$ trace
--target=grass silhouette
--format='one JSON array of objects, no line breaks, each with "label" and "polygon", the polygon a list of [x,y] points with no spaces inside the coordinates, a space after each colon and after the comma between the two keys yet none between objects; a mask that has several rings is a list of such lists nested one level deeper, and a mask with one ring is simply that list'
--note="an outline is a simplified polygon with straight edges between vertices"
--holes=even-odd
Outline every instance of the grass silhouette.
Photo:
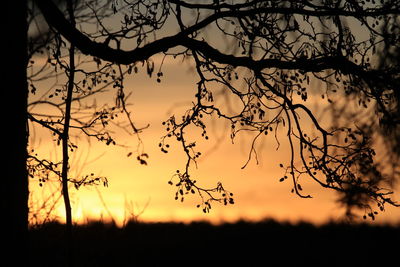
[{"label": "grass silhouette", "polygon": [[[387,225],[373,226],[365,224],[326,224],[318,227],[307,223],[292,224],[288,223],[279,223],[273,220],[266,220],[261,222],[253,223],[242,221],[235,223],[228,223],[215,226],[207,223],[199,222],[189,224],[175,223],[128,223],[122,228],[102,222],[95,222],[74,226],[73,233],[74,248],[73,253],[74,266],[230,266],[369,266],[376,264],[383,266],[397,262],[398,244],[400,237],[400,227]],[[32,266],[63,266],[65,260],[63,236],[64,226],[58,223],[47,223],[30,230],[31,243],[30,247]]]}]

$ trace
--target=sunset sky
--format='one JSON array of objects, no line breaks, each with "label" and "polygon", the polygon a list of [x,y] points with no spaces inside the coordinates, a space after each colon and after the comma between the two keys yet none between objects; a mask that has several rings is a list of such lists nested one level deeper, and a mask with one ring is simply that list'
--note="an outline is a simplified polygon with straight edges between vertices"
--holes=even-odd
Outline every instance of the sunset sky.
[{"label": "sunset sky", "polygon": [[[229,126],[225,121],[215,118],[208,120],[208,130],[209,140],[204,140],[198,130],[193,131],[193,141],[197,140],[198,148],[202,153],[197,168],[192,167],[192,173],[203,187],[214,187],[218,181],[222,182],[225,188],[234,194],[235,204],[226,206],[214,202],[210,213],[205,214],[195,206],[201,202],[197,195],[189,195],[183,203],[174,199],[176,189],[167,183],[176,171],[184,167],[185,161],[183,150],[177,142],[170,142],[171,148],[168,154],[163,153],[158,146],[160,139],[165,133],[165,127],[161,124],[173,114],[179,115],[191,105],[196,87],[196,76],[187,63],[171,59],[164,62],[163,71],[164,75],[161,83],[157,83],[155,77],[149,78],[143,69],[139,69],[139,73],[130,75],[125,82],[126,93],[132,92],[129,109],[136,126],[141,127],[151,125],[140,134],[144,147],[144,151],[149,154],[148,165],[140,165],[134,156],[126,157],[137,146],[137,138],[117,129],[114,136],[117,143],[124,146],[109,146],[92,139],[89,143],[84,136],[77,141],[78,148],[71,156],[71,176],[81,176],[92,173],[109,178],[109,186],[85,187],[75,190],[71,185],[72,207],[73,217],[76,222],[100,218],[109,219],[110,214],[119,225],[133,214],[139,215],[139,221],[176,221],[189,222],[195,220],[204,220],[216,223],[241,219],[256,220],[267,218],[294,221],[305,220],[317,223],[322,223],[332,219],[340,219],[345,212],[336,201],[336,195],[313,182],[303,184],[304,191],[312,195],[312,199],[302,199],[290,192],[292,185],[290,181],[278,182],[284,171],[279,167],[280,163],[287,164],[290,155],[282,132],[278,151],[275,138],[271,135],[257,143],[259,163],[253,158],[244,170],[240,168],[246,163],[251,143],[249,134],[238,135],[232,144]],[[61,146],[55,146],[47,131],[36,125],[31,133],[31,146],[41,156],[46,156],[53,160],[60,159]],[[57,188],[59,182],[48,182],[39,188],[37,179],[31,179],[32,203],[38,206],[44,194]],[[400,210],[387,206],[387,211],[377,216],[377,222],[399,222]],[[95,101],[113,103],[115,93],[111,88],[109,92],[99,95]],[[62,219],[64,214],[61,198],[52,214]],[[309,102],[318,113],[318,106],[324,103],[320,97],[313,97]],[[154,57],[155,64],[160,63],[161,57]],[[330,121],[327,116],[323,121]]]},{"label": "sunset sky", "polygon": [[[162,123],[174,114],[179,117],[190,107],[195,98],[197,77],[191,64],[179,58],[166,57],[163,63],[161,82],[156,82],[157,76],[149,78],[144,67],[139,66],[139,72],[125,76],[125,94],[133,93],[128,100],[132,119],[137,127],[150,126],[140,134],[143,151],[149,155],[147,166],[139,164],[134,153],[131,157],[126,156],[138,146],[138,140],[136,136],[128,134],[118,127],[113,127],[116,146],[108,146],[93,139],[89,140],[82,135],[78,140],[71,138],[79,146],[71,155],[71,164],[70,177],[80,177],[91,173],[108,178],[109,187],[97,186],[83,187],[76,191],[71,184],[72,212],[74,222],[83,222],[90,219],[110,219],[110,215],[119,224],[133,215],[138,215],[141,222],[170,221],[188,222],[196,220],[203,220],[215,223],[241,220],[260,220],[266,218],[295,222],[301,220],[319,223],[343,218],[344,210],[337,202],[335,193],[309,181],[301,183],[304,191],[314,197],[310,199],[302,199],[291,192],[292,186],[291,181],[278,182],[285,173],[280,164],[287,165],[289,161],[289,149],[284,137],[286,132],[278,132],[279,147],[273,135],[269,135],[256,143],[259,164],[253,156],[246,168],[242,169],[247,161],[251,145],[251,135],[247,133],[239,134],[232,143],[230,136],[230,124],[216,117],[205,119],[207,125],[208,141],[201,137],[201,131],[194,128],[190,136],[202,154],[197,163],[197,168],[193,165],[191,169],[192,175],[203,187],[214,187],[217,182],[222,182],[224,187],[234,194],[235,204],[226,206],[214,202],[210,213],[205,214],[195,206],[201,202],[199,195],[188,195],[182,203],[174,199],[176,189],[167,183],[178,169],[183,170],[185,163],[185,155],[180,145],[175,141],[171,141],[169,153],[163,153],[159,147],[160,138],[167,133]],[[30,179],[31,199],[31,213],[44,214],[44,210],[52,210],[51,215],[63,220],[64,216],[64,207],[58,191],[59,181],[48,181],[40,188],[38,179]],[[61,146],[56,146],[53,138],[46,129],[36,125],[30,128],[30,137],[29,150],[34,149],[38,156],[56,161],[61,160]],[[323,126],[328,126],[332,119],[324,110],[326,99],[321,99],[318,84],[311,83],[310,96],[307,105],[314,111]],[[43,96],[46,100],[64,81],[60,79],[51,79],[37,82],[38,91],[36,95],[30,95],[30,102],[37,100]],[[98,107],[106,103],[110,106],[114,105],[116,91],[110,86],[109,91],[87,99],[85,103],[96,103]],[[392,222],[400,223],[400,208],[394,208],[387,205],[385,213],[380,213],[374,223]],[[229,102],[233,108],[236,104],[229,95],[222,94],[223,88],[215,87],[216,104],[222,106]],[[32,108],[30,112],[57,112],[51,105],[39,105]],[[158,71],[162,60],[161,54],[152,58],[155,64],[155,75]],[[47,203],[46,209],[40,209],[44,200],[48,198],[51,192],[57,192]],[[35,59],[37,69],[47,58],[39,56]],[[58,198],[57,205],[53,208],[50,204]],[[394,198],[400,201],[398,193]]]}]

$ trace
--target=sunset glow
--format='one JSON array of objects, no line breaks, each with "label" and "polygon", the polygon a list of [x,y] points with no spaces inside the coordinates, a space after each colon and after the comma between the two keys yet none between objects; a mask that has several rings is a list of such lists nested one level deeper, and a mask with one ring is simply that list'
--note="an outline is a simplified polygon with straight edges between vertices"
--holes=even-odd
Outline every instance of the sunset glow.
[{"label": "sunset glow", "polygon": [[[130,219],[149,222],[164,221],[188,222],[201,220],[215,223],[236,221],[242,219],[255,221],[267,218],[293,222],[304,220],[318,223],[343,219],[344,209],[335,202],[336,194],[310,181],[303,185],[304,191],[314,197],[310,199],[302,199],[290,192],[292,187],[290,181],[278,182],[284,172],[279,164],[287,164],[289,151],[285,139],[278,136],[280,141],[279,150],[275,138],[271,135],[264,138],[257,145],[258,161],[253,157],[245,169],[240,168],[247,162],[251,145],[251,137],[246,133],[237,136],[232,143],[230,137],[230,126],[215,116],[208,122],[210,140],[201,139],[201,133],[194,129],[192,137],[202,153],[197,166],[192,172],[203,186],[211,187],[220,181],[226,189],[234,194],[235,204],[227,206],[214,202],[210,213],[204,214],[196,205],[201,201],[198,195],[187,195],[184,202],[174,200],[175,188],[167,183],[176,171],[184,165],[185,160],[183,151],[177,142],[170,142],[171,148],[168,154],[161,152],[158,145],[165,132],[162,122],[174,114],[179,117],[191,104],[196,88],[196,76],[187,63],[172,59],[164,61],[162,82],[158,83],[154,78],[149,78],[141,68],[138,74],[130,74],[125,82],[126,92],[132,94],[128,101],[133,120],[138,127],[151,125],[140,134],[144,151],[149,155],[147,165],[140,165],[134,156],[126,156],[139,145],[136,136],[129,135],[120,129],[115,129],[116,146],[108,146],[95,140],[88,141],[83,135],[76,142],[78,147],[71,156],[71,176],[80,176],[91,173],[108,178],[108,187],[98,186],[85,186],[76,191],[71,185],[72,212],[74,221],[80,223],[95,219],[114,220],[119,226]],[[36,126],[31,131],[31,148],[41,156],[60,159],[60,147],[56,146],[45,129]],[[57,181],[47,181],[41,188],[37,179],[31,179],[31,215],[36,212],[45,195],[60,189]],[[47,209],[51,209],[50,218],[64,220],[64,211],[59,190],[49,203]],[[400,210],[388,206],[386,211],[377,217],[377,223],[399,223]],[[113,104],[116,91],[110,90],[96,98],[97,105],[103,102]],[[325,102],[317,95],[310,102],[310,106],[317,107]],[[154,57],[155,66],[160,63],[162,57]],[[50,202],[58,199],[57,205],[52,207]],[[322,121],[327,124],[331,119],[327,117]],[[94,101],[89,98],[86,102]]]}]

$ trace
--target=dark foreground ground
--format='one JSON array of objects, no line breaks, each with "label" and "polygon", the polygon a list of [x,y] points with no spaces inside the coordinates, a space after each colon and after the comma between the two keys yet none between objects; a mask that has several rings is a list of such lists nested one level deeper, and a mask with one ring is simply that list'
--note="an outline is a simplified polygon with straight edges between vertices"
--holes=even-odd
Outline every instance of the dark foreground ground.
[{"label": "dark foreground ground", "polygon": [[[215,226],[205,223],[182,224],[164,223],[150,224],[132,223],[121,229],[112,225],[100,223],[93,223],[83,226],[75,226],[73,237],[73,266],[214,266],[400,266],[400,227],[358,225],[330,224],[318,227],[308,224],[283,224],[272,221],[266,221],[258,223],[249,223],[243,222]],[[31,230],[31,250],[32,266],[65,266],[65,248],[64,229],[62,225],[53,222]]]}]

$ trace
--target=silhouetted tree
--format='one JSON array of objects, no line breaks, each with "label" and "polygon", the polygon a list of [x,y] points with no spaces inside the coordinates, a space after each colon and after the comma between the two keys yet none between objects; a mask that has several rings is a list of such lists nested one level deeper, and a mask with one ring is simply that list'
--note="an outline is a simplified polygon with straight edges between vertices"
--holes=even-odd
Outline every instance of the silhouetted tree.
[{"label": "silhouetted tree", "polygon": [[[284,172],[280,181],[291,180],[294,192],[301,197],[312,197],[303,191],[301,184],[304,179],[311,179],[323,187],[335,190],[350,212],[354,207],[362,210],[373,219],[377,212],[372,203],[384,211],[385,204],[398,205],[391,197],[392,191],[386,188],[399,177],[397,172],[388,173],[379,163],[372,139],[377,130],[367,123],[347,120],[344,115],[337,119],[332,126],[325,126],[308,104],[309,99],[315,95],[321,95],[328,105],[337,105],[344,95],[352,95],[359,106],[367,109],[374,105],[377,114],[372,119],[382,119],[394,129],[398,129],[398,120],[391,108],[397,103],[398,67],[397,60],[387,64],[378,64],[381,55],[376,51],[397,49],[399,45],[397,32],[400,10],[400,1],[305,1],[232,1],[194,2],[174,0],[133,1],[113,2],[112,9],[121,22],[120,28],[110,30],[98,19],[99,35],[91,36],[81,31],[68,21],[51,0],[36,1],[49,26],[83,53],[116,64],[120,70],[120,82],[117,86],[122,89],[123,68],[129,73],[140,62],[146,65],[150,77],[156,68],[150,59],[153,55],[162,53],[166,56],[192,58],[198,75],[194,105],[181,117],[172,117],[165,121],[167,133],[160,144],[161,150],[167,153],[171,140],[177,140],[187,157],[187,164],[169,181],[177,186],[177,200],[189,192],[201,194],[202,200],[200,205],[206,213],[214,201],[233,203],[232,195],[220,184],[210,189],[201,187],[190,174],[190,168],[201,154],[196,150],[195,143],[187,137],[188,126],[193,125],[202,129],[203,138],[208,139],[204,117],[215,116],[231,122],[231,138],[244,131],[253,133],[254,137],[249,154],[249,160],[257,156],[256,142],[264,136],[277,136],[277,130],[284,131],[290,150],[288,164],[280,164]],[[229,110],[217,102],[214,85],[222,85],[225,93],[237,99],[240,104]],[[26,128],[21,126],[15,130],[19,132],[22,155],[26,155]],[[179,30],[166,29],[167,25],[176,25]],[[162,75],[161,66],[156,79],[161,82]],[[390,28],[379,27],[385,22]],[[27,116],[19,111],[22,120]],[[14,190],[27,190],[21,186]]]},{"label": "silhouetted tree", "polygon": [[[77,167],[70,159],[71,155],[77,150],[78,146],[76,138],[82,135],[102,141],[108,145],[116,143],[107,126],[112,123],[118,127],[131,132],[138,137],[139,145],[135,152],[139,153],[141,140],[138,134],[142,129],[137,129],[131,119],[125,103],[126,97],[123,92],[121,76],[122,72],[117,74],[118,67],[111,63],[102,64],[99,58],[83,57],[77,52],[73,43],[66,43],[59,34],[43,23],[43,19],[37,11],[36,5],[29,5],[29,24],[28,53],[30,58],[28,67],[29,73],[28,77],[29,95],[28,110],[29,128],[33,133],[36,125],[49,130],[52,141],[61,149],[57,155],[61,155],[61,159],[57,161],[39,155],[34,144],[30,144],[27,164],[29,177],[38,180],[40,187],[49,182],[60,184],[60,193],[63,197],[66,217],[66,246],[69,260],[71,259],[72,243],[72,215],[69,188],[72,184],[77,190],[83,185],[95,185],[99,184],[108,185],[108,181],[106,177],[97,176],[93,173],[81,176],[77,174],[73,175],[70,170]],[[108,16],[110,3],[105,1],[98,5],[93,6],[91,2],[75,1],[58,1],[58,8],[66,13],[71,26],[89,24]],[[112,106],[105,105],[88,104],[86,99],[92,99],[103,92],[112,85],[117,89],[116,100]],[[130,123],[126,126],[114,121],[121,112],[125,114]],[[142,164],[146,164],[146,154],[140,152],[137,156]]]},{"label": "silhouetted tree", "polygon": [[[188,125],[195,125],[203,130],[203,136],[207,139],[206,126],[202,117],[214,115],[229,121],[232,126],[232,139],[241,131],[250,131],[255,133],[248,160],[257,155],[256,141],[269,133],[284,129],[291,152],[288,164],[281,164],[284,174],[281,182],[290,178],[293,184],[293,192],[302,197],[308,198],[301,185],[302,179],[311,179],[324,187],[338,191],[341,201],[350,209],[357,207],[373,218],[376,211],[370,204],[375,202],[382,211],[386,203],[397,205],[391,197],[392,192],[386,188],[388,181],[394,181],[398,176],[387,174],[377,163],[372,137],[374,129],[345,121],[336,120],[335,127],[324,126],[307,104],[312,93],[321,95],[328,103],[335,104],[336,100],[347,94],[355,96],[361,107],[368,108],[368,102],[377,107],[377,118],[382,115],[390,118],[388,109],[397,84],[397,64],[378,68],[376,51],[383,49],[382,43],[396,48],[399,43],[393,29],[383,32],[379,26],[384,20],[394,28],[398,27],[399,1],[245,1],[241,2],[217,1],[210,3],[194,3],[185,1],[172,0],[168,1],[140,1],[124,2],[130,8],[117,11],[119,1],[114,3],[115,13],[121,12],[123,18],[121,28],[111,32],[103,31],[103,38],[91,39],[69,24],[48,0],[38,2],[47,21],[67,39],[75,44],[81,52],[130,67],[141,61],[147,61],[149,75],[155,68],[148,60],[154,54],[163,53],[167,56],[182,56],[192,58],[196,65],[199,80],[194,105],[180,120],[173,116],[165,122],[167,133],[160,145],[163,152],[168,152],[167,140],[173,137],[180,143],[188,159],[185,168],[174,175],[177,180],[177,198],[189,192],[198,192],[202,197],[203,210],[208,211],[211,201],[233,202],[230,193],[225,191],[221,184],[211,189],[201,188],[189,174],[190,167],[201,154],[195,150],[195,142],[188,140],[186,134]],[[241,106],[228,112],[214,100],[212,84],[221,85],[241,102]],[[162,34],[167,20],[178,24],[179,30],[164,37],[155,37]],[[310,84],[320,81],[320,88],[311,88]],[[178,52],[170,49],[180,46],[184,48]],[[227,45],[217,44],[222,38]],[[399,119],[393,119],[390,124],[397,124]],[[117,46],[109,46],[112,39]]]},{"label": "silhouetted tree", "polygon": [[[62,188],[66,207],[67,221],[71,221],[68,187],[67,182],[72,183],[77,189],[81,186],[102,183],[106,185],[108,180],[104,177],[98,177],[93,174],[80,177],[69,177],[69,152],[75,152],[77,145],[70,136],[78,137],[81,135],[101,141],[108,145],[116,143],[107,127],[111,123],[128,131],[127,126],[113,121],[121,113],[125,114],[129,122],[130,131],[138,137],[139,145],[141,141],[138,134],[142,129],[136,127],[132,121],[125,102],[127,98],[124,93],[122,76],[125,73],[119,73],[118,67],[111,63],[102,64],[100,59],[89,57],[83,57],[76,52],[73,44],[67,44],[58,33],[41,25],[41,17],[34,13],[35,6],[33,6],[30,18],[31,32],[38,32],[37,36],[29,38],[28,50],[31,59],[28,68],[30,72],[28,76],[30,98],[28,105],[28,118],[32,129],[37,125],[49,130],[55,143],[61,147],[62,159],[57,162],[39,157],[32,144],[28,160],[29,175],[33,178],[38,178],[41,186],[49,180],[58,180],[63,184]],[[89,2],[77,1],[65,1],[65,11],[73,25],[89,24],[100,19],[107,17],[110,3],[106,2],[94,7]],[[98,95],[107,91],[111,86],[116,89],[116,98],[112,106],[105,104],[98,107],[96,103],[88,104],[86,100],[94,98]],[[146,164],[145,159],[140,159],[141,164]],[[139,147],[135,152],[141,151]],[[141,153],[139,156],[147,157]]]},{"label": "silhouetted tree", "polygon": [[3,18],[3,22],[7,21],[8,26],[4,35],[8,47],[7,52],[13,57],[5,57],[3,60],[7,61],[7,67],[3,68],[2,81],[2,95],[3,103],[2,107],[4,118],[2,129],[3,144],[3,158],[5,159],[1,189],[1,193],[2,227],[1,226],[2,239],[5,245],[4,257],[3,258],[5,262],[12,262],[17,265],[26,265],[26,257],[14,257],[19,250],[27,251],[27,219],[28,211],[27,207],[28,195],[28,184],[26,167],[27,145],[26,114],[27,100],[27,90],[26,69],[28,56],[26,51],[27,35],[27,9],[25,1],[14,1],[6,3],[5,7],[8,12]]},{"label": "silhouetted tree", "polygon": [[399,175],[400,170],[395,167],[399,165],[400,151],[400,124],[399,120],[400,116],[400,92],[398,88],[400,87],[400,79],[399,75],[400,71],[400,47],[395,37],[400,35],[400,22],[398,18],[395,20],[390,17],[386,17],[383,19],[384,23],[381,27],[382,35],[389,37],[384,39],[383,47],[379,55],[380,59],[379,60],[378,68],[385,72],[388,68],[395,76],[395,80],[387,85],[382,83],[380,86],[385,89],[388,87],[387,104],[387,112],[380,116],[378,129],[381,129],[382,136],[385,136],[384,141],[388,149],[392,153],[388,153],[388,163],[393,165],[392,169]]}]

